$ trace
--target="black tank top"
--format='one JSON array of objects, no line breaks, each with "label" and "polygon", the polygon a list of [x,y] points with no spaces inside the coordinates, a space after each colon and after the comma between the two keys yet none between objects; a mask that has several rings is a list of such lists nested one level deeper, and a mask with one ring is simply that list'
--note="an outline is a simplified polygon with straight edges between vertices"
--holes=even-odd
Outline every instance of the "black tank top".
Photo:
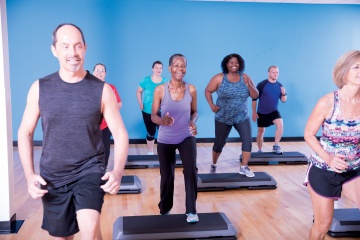
[{"label": "black tank top", "polygon": [[47,188],[56,188],[72,182],[90,173],[105,173],[104,149],[101,138],[100,124],[102,119],[101,106],[101,101],[104,82],[103,82],[87,72],[85,78],[76,83],[67,83],[60,78],[59,72],[56,72],[39,80],[39,103],[43,135],[42,152],[40,162],[40,174],[47,182]]}]

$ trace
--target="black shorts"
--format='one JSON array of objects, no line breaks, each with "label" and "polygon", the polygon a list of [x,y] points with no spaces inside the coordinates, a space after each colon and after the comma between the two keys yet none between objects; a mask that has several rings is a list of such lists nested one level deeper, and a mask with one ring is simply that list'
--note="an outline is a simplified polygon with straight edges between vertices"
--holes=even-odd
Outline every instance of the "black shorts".
[{"label": "black shorts", "polygon": [[48,189],[48,192],[42,197],[43,207],[44,208],[42,228],[48,231],[51,236],[62,237],[70,236],[78,232],[79,232],[76,216],[76,211],[83,209],[93,209],[100,212],[104,201],[104,197],[105,193],[101,187],[106,181],[100,179],[104,175],[100,173],[93,173],[76,181],[55,189]]},{"label": "black shorts", "polygon": [[324,169],[319,168],[311,164],[308,174],[308,182],[313,190],[319,195],[328,198],[333,198],[337,199],[340,198],[343,184],[355,179],[355,178],[360,177],[360,167],[352,171],[342,173],[338,173]]},{"label": "black shorts", "polygon": [[282,118],[279,112],[279,111],[276,110],[268,114],[265,114],[257,113],[258,115],[257,123],[258,127],[268,127],[274,124],[273,121],[276,119]]}]

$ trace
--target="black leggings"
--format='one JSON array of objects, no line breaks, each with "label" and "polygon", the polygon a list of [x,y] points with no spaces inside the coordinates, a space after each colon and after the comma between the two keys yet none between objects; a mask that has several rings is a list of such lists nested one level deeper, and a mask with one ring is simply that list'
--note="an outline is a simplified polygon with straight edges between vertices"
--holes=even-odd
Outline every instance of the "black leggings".
[{"label": "black leggings", "polygon": [[239,123],[231,125],[228,125],[215,120],[215,142],[213,146],[213,151],[218,153],[222,152],[222,150],[226,143],[227,138],[233,126],[239,134],[241,142],[242,142],[242,151],[251,152],[252,148],[251,126],[250,120],[248,117],[247,119]]},{"label": "black leggings", "polygon": [[110,150],[111,138],[112,134],[108,127],[104,128],[106,129],[101,130],[102,135],[102,139],[105,150],[105,168],[107,168],[109,158]]},{"label": "black leggings", "polygon": [[151,118],[151,114],[146,113],[142,111],[143,119],[147,132],[146,140],[151,141],[155,139],[155,135],[158,125],[152,122]]},{"label": "black leggings", "polygon": [[183,170],[185,186],[186,198],[186,213],[196,213],[197,185],[197,172],[198,170],[196,164],[197,153],[196,148],[196,141],[195,137],[188,137],[178,144],[170,144],[158,143],[157,149],[160,165],[161,184],[160,187],[160,201],[158,205],[160,210],[160,214],[165,214],[172,209],[173,205],[174,185],[174,177],[176,158],[176,149],[180,150],[179,151],[183,166]]}]

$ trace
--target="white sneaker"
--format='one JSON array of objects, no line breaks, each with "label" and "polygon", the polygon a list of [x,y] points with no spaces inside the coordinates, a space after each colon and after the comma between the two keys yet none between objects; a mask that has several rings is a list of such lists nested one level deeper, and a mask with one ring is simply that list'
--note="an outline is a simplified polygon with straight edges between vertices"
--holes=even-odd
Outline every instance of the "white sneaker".
[{"label": "white sneaker", "polygon": [[148,152],[147,155],[154,155],[154,153],[152,152]]},{"label": "white sneaker", "polygon": [[210,170],[209,173],[216,173],[216,171],[217,165],[211,164]]},{"label": "white sneaker", "polygon": [[195,213],[196,214],[190,213],[186,214],[187,216],[187,222],[190,223],[195,223],[199,221],[199,218],[197,214]]},{"label": "white sneaker", "polygon": [[243,165],[245,166],[241,166],[239,172],[239,174],[246,175],[248,177],[253,177],[256,175],[249,169],[248,165]]}]

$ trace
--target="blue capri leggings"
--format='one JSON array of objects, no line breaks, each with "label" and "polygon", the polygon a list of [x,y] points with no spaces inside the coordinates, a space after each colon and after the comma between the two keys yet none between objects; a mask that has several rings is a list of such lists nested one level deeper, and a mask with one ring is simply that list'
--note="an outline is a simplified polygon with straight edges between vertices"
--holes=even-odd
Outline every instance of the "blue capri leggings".
[{"label": "blue capri leggings", "polygon": [[213,146],[213,151],[218,153],[221,152],[226,143],[226,141],[233,126],[239,134],[241,142],[242,142],[242,151],[251,152],[252,148],[251,126],[250,120],[248,117],[247,119],[239,123],[237,123],[232,125],[228,125],[215,120],[215,142]]}]

